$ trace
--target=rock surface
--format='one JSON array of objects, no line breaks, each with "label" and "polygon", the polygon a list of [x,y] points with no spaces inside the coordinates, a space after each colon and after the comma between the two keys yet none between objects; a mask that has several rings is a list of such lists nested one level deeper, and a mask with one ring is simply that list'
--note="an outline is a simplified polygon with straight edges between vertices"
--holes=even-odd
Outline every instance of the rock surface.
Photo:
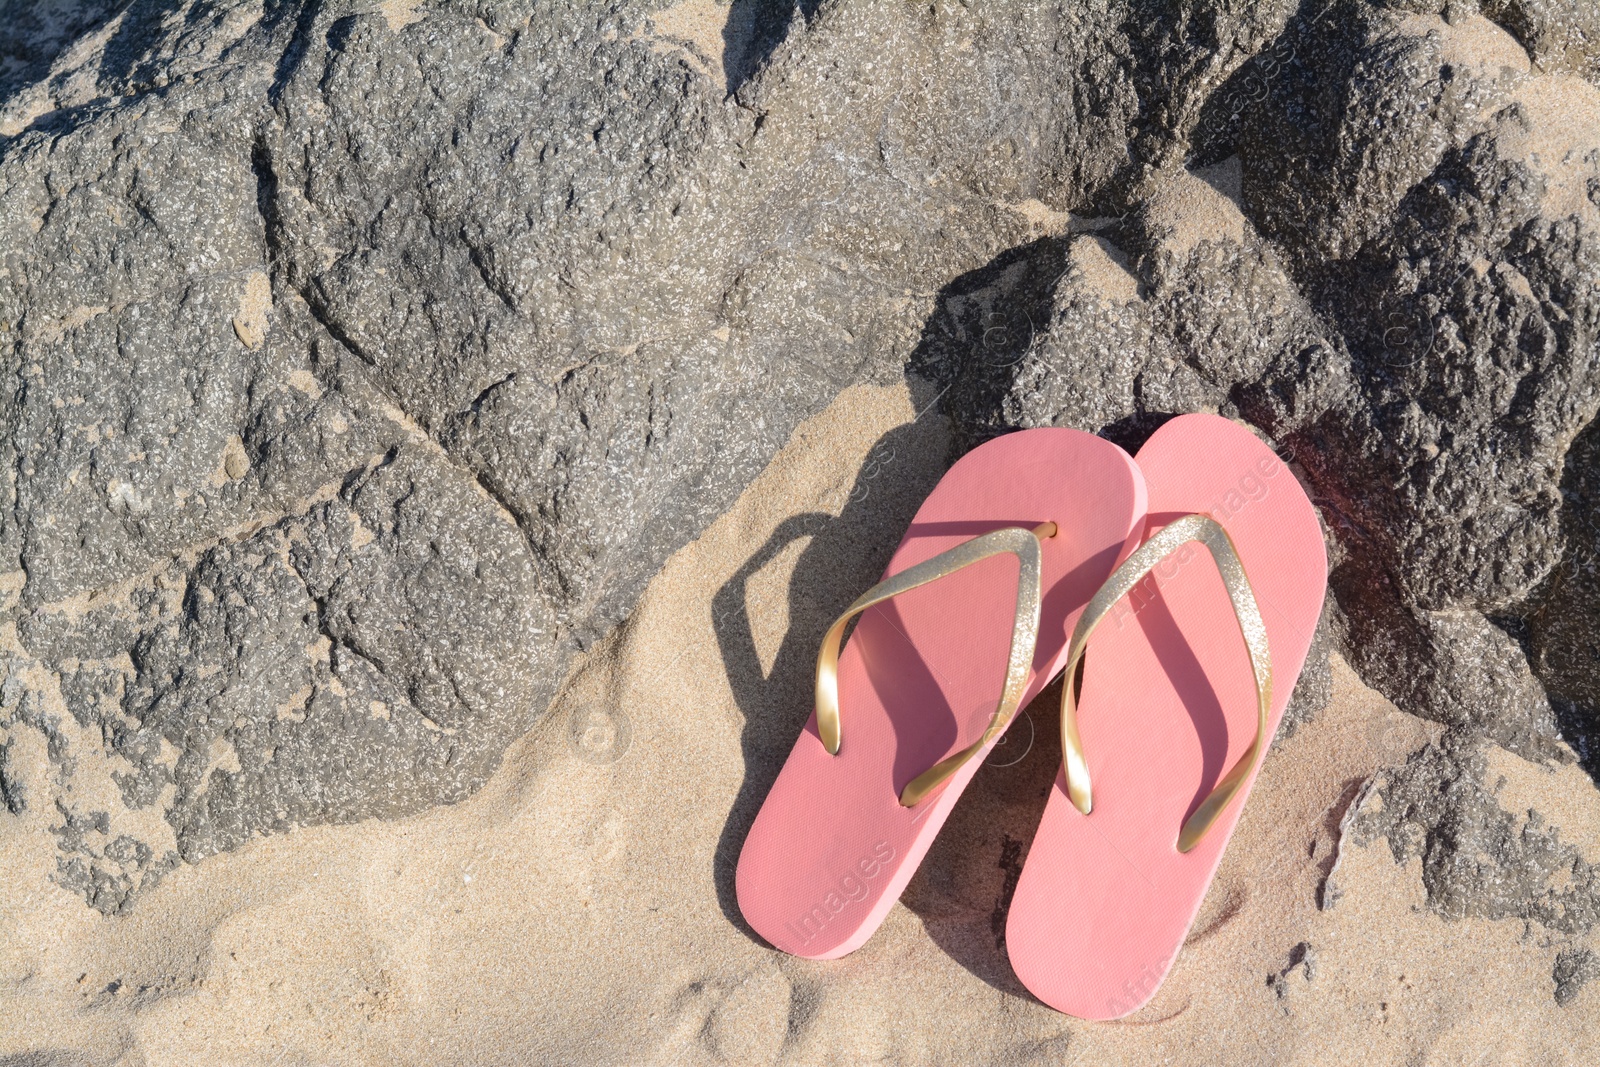
[{"label": "rock surface", "polygon": [[[1378,779],[1394,856],[1422,855],[1431,902],[1447,915],[1517,916],[1571,933],[1597,921],[1592,868],[1553,898],[1547,878],[1567,853],[1485,814],[1475,745],[1600,771],[1600,486],[1593,485],[1600,384],[1600,22],[1583,0],[1107,3],[1098,7],[683,0],[680,4],[256,0],[11,3],[0,39],[0,797],[11,818],[51,811],[58,881],[104,912],[125,911],[174,867],[298,826],[400,816],[467,797],[543,714],[578,655],[627,619],[651,574],[728,508],[799,424],[851,384],[913,378],[920,400],[950,416],[959,448],[1012,427],[1072,424],[1132,446],[1171,413],[1212,409],[1249,422],[1291,458],[1323,511],[1335,563],[1323,641],[1401,708],[1449,727],[1449,743]],[[1313,717],[1328,687],[1324,654],[1307,674],[1292,722]],[[1593,958],[1557,963],[1559,988],[1576,990]],[[8,770],[24,751],[45,753],[47,779]],[[1485,898],[1473,879],[1520,870]]]}]

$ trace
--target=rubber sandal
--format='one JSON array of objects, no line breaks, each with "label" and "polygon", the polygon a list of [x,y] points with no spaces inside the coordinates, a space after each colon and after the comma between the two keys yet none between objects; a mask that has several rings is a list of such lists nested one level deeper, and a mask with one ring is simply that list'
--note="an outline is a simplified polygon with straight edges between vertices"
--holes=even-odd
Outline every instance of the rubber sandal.
[{"label": "rubber sandal", "polygon": [[[829,628],[819,655],[815,710],[754,821],[740,855],[735,882],[739,908],[754,931],[780,950],[812,959],[838,958],[863,944],[895,903],[958,797],[1014,714],[1061,668],[1069,625],[1139,540],[1146,508],[1142,478],[1130,457],[1108,441],[1075,430],[1046,428],[1012,433],[987,442],[957,461],[923,503],[886,569],[886,580],[865,593]],[[859,623],[834,663],[844,628],[858,614]]]},{"label": "rubber sandal", "polygon": [[1065,669],[1071,674],[1087,646],[1081,685],[1064,687],[1062,726],[1064,762],[1018,881],[1007,920],[1007,944],[1013,971],[1035,997],[1064,1013],[1091,1020],[1117,1019],[1147,1004],[1170,969],[1207,891],[1301,669],[1320,616],[1328,568],[1318,516],[1294,476],[1276,455],[1247,430],[1218,416],[1198,414],[1170,419],[1136,456],[1149,492],[1147,541],[1121,565],[1075,626]]}]

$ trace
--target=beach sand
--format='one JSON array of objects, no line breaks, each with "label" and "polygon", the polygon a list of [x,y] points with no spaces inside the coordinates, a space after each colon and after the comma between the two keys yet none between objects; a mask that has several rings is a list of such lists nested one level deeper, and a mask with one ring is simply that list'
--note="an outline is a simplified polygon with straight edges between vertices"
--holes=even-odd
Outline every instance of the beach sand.
[{"label": "beach sand", "polygon": [[[837,962],[798,961],[763,946],[738,917],[732,874],[744,833],[808,713],[814,647],[830,618],[877,577],[911,514],[947,462],[947,430],[903,386],[854,386],[803,427],[730,512],[668,562],[627,624],[589,652],[542,723],[510,749],[497,775],[471,800],[405,820],[303,829],[177,870],[123,917],[106,918],[53,882],[52,811],[0,820],[0,1065],[710,1063],[1411,1064],[1600,1063],[1600,981],[1558,1006],[1551,969],[1569,940],[1518,920],[1445,920],[1429,909],[1418,862],[1398,866],[1383,841],[1339,849],[1339,821],[1369,775],[1424,745],[1438,728],[1397,710],[1336,661],[1333,703],[1272,750],[1188,944],[1155,1001],[1127,1021],[1097,1025],[1066,1018],[1030,998],[1010,974],[1003,946],[1004,909],[1058,762],[1052,686],[978,775],[901,901],[866,947]],[[1600,799],[1580,770],[1537,767],[1496,749],[1488,762],[1507,809],[1535,807],[1600,861]],[[1337,858],[1337,901],[1321,910],[1323,883]]]}]

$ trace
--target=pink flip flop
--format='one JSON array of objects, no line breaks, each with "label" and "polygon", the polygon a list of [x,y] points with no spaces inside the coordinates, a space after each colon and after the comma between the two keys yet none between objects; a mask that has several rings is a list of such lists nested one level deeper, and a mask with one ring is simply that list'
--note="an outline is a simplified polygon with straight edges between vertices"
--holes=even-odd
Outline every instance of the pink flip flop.
[{"label": "pink flip flop", "polygon": [[1146,542],[1124,563],[1079,619],[1067,654],[1069,673],[1088,642],[1078,708],[1068,687],[1062,707],[1064,761],[1016,888],[1007,922],[1007,947],[1015,974],[1039,999],[1065,1013],[1090,1020],[1118,1019],[1147,1004],[1171,967],[1208,888],[1306,657],[1321,611],[1328,568],[1317,514],[1293,475],[1276,455],[1247,430],[1218,416],[1198,414],[1173,418],[1154,434],[1136,456],[1149,492]]},{"label": "pink flip flop", "polygon": [[[879,584],[856,601],[827,633],[819,656],[816,709],[767,797],[744,844],[735,877],[739,908],[756,932],[780,950],[808,958],[835,959],[864,944],[896,901],[962,791],[1013,715],[1061,669],[1069,625],[1137,542],[1144,526],[1145,494],[1141,475],[1125,451],[1079,430],[1046,428],[1017,432],[987,442],[957,461],[920,508]],[[861,618],[841,655],[837,652],[844,627],[857,613]]]}]

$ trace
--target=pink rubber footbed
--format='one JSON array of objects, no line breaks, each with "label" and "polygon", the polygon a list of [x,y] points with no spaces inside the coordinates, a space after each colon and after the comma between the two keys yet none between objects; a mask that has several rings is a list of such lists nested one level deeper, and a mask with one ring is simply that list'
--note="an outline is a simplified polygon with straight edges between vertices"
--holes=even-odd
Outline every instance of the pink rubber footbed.
[{"label": "pink rubber footbed", "polygon": [[[1179,854],[1175,844],[1181,825],[1248,747],[1256,729],[1256,693],[1245,646],[1222,581],[1204,545],[1192,544],[1175,552],[1103,621],[1088,644],[1078,722],[1093,788],[1093,812],[1086,817],[1072,806],[1059,773],[1011,903],[1007,928],[1009,959],[1018,978],[1043,1002],[1076,1017],[1100,1020],[1122,1017],[1147,1003],[1173,964],[1250,792],[1254,776],[1191,853]],[[1187,415],[1164,423],[1136,456],[1148,488],[1148,533],[1186,513],[1208,513],[1223,525],[1235,543],[1267,627],[1274,683],[1269,726],[1275,732],[1307,653],[1321,610],[1328,567],[1316,513],[1291,471],[1250,432],[1216,415]]]},{"label": "pink rubber footbed", "polygon": [[[739,859],[736,882],[740,911],[756,932],[777,948],[807,958],[837,958],[862,945],[890,910],[983,757],[975,757],[937,794],[908,810],[897,801],[903,787],[926,768],[978,740],[995,709],[1001,689],[1015,612],[1018,561],[1007,554],[990,558],[864,612],[839,661],[841,747],[836,757],[825,752],[813,713],[752,826]],[[1093,593],[1136,545],[1143,527],[1145,489],[1133,461],[1116,445],[1075,430],[1046,428],[1011,433],[986,443],[957,461],[922,505],[886,569],[892,575],[987,531],[1055,521],[1060,533],[1042,543],[1042,625],[1025,703],[1061,668],[1070,628]]]}]

